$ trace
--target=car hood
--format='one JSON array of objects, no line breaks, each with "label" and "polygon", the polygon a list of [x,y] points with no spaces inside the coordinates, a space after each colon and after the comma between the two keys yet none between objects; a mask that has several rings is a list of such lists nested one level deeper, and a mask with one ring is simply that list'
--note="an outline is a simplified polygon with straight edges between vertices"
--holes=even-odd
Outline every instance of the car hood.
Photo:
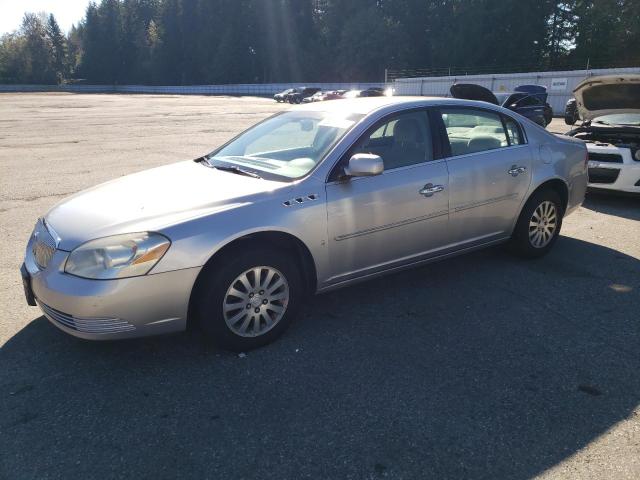
[{"label": "car hood", "polygon": [[54,206],[44,218],[59,237],[59,248],[68,251],[89,240],[117,234],[146,231],[160,231],[164,228],[191,219],[234,208],[257,201],[259,195],[272,194],[278,191],[291,189],[290,184],[248,177],[214,169],[200,163],[187,161],[148,170],[117,179],[75,194]]},{"label": "car hood", "polygon": [[479,85],[473,84],[455,84],[450,87],[450,93],[454,98],[470,100],[483,101],[497,105],[501,105],[495,95],[488,89]]},{"label": "car hood", "polygon": [[579,84],[574,90],[578,110],[582,120],[587,121],[605,115],[623,113],[640,113],[640,75],[614,75],[588,78]]}]

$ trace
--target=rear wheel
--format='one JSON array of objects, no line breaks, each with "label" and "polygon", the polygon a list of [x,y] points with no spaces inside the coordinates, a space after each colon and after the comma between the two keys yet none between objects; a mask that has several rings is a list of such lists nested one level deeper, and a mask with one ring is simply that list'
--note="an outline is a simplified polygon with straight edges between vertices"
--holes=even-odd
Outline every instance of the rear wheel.
[{"label": "rear wheel", "polygon": [[564,212],[561,200],[558,194],[549,188],[534,194],[525,205],[519,218],[511,240],[511,247],[520,255],[531,258],[537,258],[545,255],[550,251],[557,240],[561,229]]},{"label": "rear wheel", "polygon": [[296,314],[303,291],[300,273],[295,264],[287,255],[278,250],[257,249],[238,254],[235,258],[213,266],[204,272],[196,301],[195,312],[199,324],[210,339],[221,348],[234,351],[247,351],[271,343],[284,332]]}]

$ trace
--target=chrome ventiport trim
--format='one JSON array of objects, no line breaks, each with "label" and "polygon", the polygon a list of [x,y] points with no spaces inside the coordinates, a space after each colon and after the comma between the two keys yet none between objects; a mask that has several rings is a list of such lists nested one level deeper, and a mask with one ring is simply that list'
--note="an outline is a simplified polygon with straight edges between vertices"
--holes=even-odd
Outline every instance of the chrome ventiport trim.
[{"label": "chrome ventiport trim", "polygon": [[110,334],[131,331],[135,330],[135,326],[131,325],[127,321],[116,318],[105,318],[75,317],[61,312],[37,300],[38,305],[41,309],[47,318],[53,322],[82,333],[101,334]]},{"label": "chrome ventiport trim", "polygon": [[320,195],[316,194],[310,194],[308,195],[294,198],[283,202],[283,206],[289,207],[302,204],[308,201],[314,201],[318,199]]}]

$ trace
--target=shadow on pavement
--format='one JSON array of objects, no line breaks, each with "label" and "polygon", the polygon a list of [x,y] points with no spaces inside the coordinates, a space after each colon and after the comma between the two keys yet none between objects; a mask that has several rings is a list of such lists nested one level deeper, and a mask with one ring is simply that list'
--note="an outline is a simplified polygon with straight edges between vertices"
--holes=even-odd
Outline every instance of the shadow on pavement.
[{"label": "shadow on pavement", "polygon": [[636,318],[640,303],[640,261],[607,248],[563,237],[549,256],[539,261],[521,261],[497,248],[377,280],[314,298],[300,318],[278,343],[240,357],[210,349],[194,334],[116,343],[88,343],[63,335],[41,317],[22,330],[0,349],[0,478],[196,477],[201,478],[528,478],[561,462],[632,414],[640,400],[640,326]]},{"label": "shadow on pavement", "polygon": [[614,192],[609,193],[605,192],[593,192],[589,191],[586,197],[583,206],[588,209],[595,211],[628,219],[640,221],[640,195],[622,194]]}]

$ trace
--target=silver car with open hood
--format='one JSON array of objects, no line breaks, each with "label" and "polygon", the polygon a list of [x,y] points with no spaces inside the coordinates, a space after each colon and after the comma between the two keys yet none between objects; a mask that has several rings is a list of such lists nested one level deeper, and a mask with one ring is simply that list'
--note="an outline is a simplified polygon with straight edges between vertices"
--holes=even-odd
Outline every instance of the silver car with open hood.
[{"label": "silver car with open hood", "polygon": [[558,238],[563,218],[583,202],[587,181],[585,143],[552,135],[530,121],[506,109],[482,102],[436,98],[379,97],[308,104],[268,118],[201,159],[169,165],[120,178],[65,199],[40,218],[28,243],[22,274],[28,302],[39,306],[50,321],[65,332],[88,340],[118,339],[174,332],[197,326],[224,349],[247,350],[270,342],[282,333],[311,294],[507,241],[518,254],[535,258],[548,252]]}]

